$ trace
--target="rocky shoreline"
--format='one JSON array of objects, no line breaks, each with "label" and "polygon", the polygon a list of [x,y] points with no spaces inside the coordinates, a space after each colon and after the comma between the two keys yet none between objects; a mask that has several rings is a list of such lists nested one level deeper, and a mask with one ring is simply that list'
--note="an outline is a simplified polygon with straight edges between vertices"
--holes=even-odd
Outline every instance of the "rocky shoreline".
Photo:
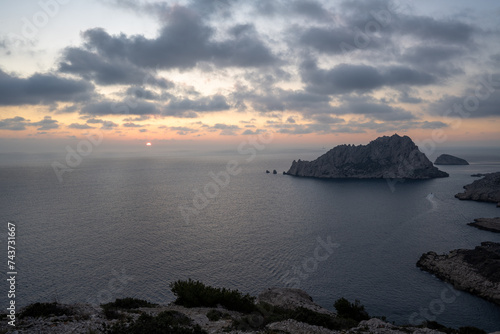
[{"label": "rocky shoreline", "polygon": [[490,231],[491,232],[500,233],[500,217],[495,217],[497,218],[480,218],[474,219],[474,222],[470,223],[467,224],[470,226],[472,226],[482,230]]},{"label": "rocky shoreline", "polygon": [[452,284],[457,289],[466,291],[500,305],[500,243],[484,242],[473,250],[463,249],[453,250],[447,254],[439,255],[433,251],[423,254],[417,263],[417,267],[433,274],[437,277]]},{"label": "rocky shoreline", "polygon": [[456,194],[455,197],[461,200],[470,200],[497,203],[497,207],[500,207],[500,172],[485,174],[484,177],[468,185],[464,186],[465,192]]}]

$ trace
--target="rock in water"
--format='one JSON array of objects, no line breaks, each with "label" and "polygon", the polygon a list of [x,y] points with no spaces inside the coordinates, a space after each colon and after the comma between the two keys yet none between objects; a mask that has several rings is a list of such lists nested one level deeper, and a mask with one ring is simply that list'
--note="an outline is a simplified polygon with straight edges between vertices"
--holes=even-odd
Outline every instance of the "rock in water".
[{"label": "rock in water", "polygon": [[464,159],[459,158],[451,155],[446,154],[442,154],[435,160],[434,164],[437,165],[469,165],[469,163]]},{"label": "rock in water", "polygon": [[500,244],[491,242],[484,242],[473,250],[463,249],[453,250],[449,254],[443,255],[439,255],[434,252],[430,252],[423,254],[417,264],[418,267],[433,274],[441,279],[451,283],[457,289],[464,290],[500,305]]},{"label": "rock in water", "polygon": [[455,197],[461,200],[471,200],[487,202],[493,202],[499,204],[496,206],[500,206],[500,172],[493,173],[487,174],[481,179],[477,180],[472,183],[468,185],[464,186],[465,192],[456,194]]},{"label": "rock in water", "polygon": [[479,229],[485,230],[493,232],[500,233],[500,217],[495,217],[497,218],[480,218],[474,219],[474,223],[468,223],[469,226],[471,226],[475,227]]},{"label": "rock in water", "polygon": [[306,161],[294,161],[287,173],[288,175],[321,178],[382,178],[405,179],[426,179],[442,177],[448,177],[449,175],[435,167],[408,136],[400,136],[396,134],[390,137],[386,136],[380,137],[366,145],[341,145],[332,149],[312,162]]}]

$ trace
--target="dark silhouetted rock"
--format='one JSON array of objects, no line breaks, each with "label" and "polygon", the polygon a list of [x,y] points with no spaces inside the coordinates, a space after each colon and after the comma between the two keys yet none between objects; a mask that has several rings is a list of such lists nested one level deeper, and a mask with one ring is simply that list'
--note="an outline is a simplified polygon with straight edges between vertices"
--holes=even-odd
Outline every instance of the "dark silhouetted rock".
[{"label": "dark silhouetted rock", "polygon": [[474,222],[467,225],[472,226],[482,230],[485,230],[493,232],[500,233],[500,217],[495,217],[497,218],[480,218],[474,219]]},{"label": "dark silhouetted rock", "polygon": [[500,305],[500,243],[486,242],[482,242],[481,245],[472,250],[463,249],[453,250],[449,254],[439,255],[434,252],[430,252],[423,254],[417,263],[418,267],[433,274],[439,278],[450,283],[457,289],[464,290]]},{"label": "dark silhouetted rock", "polygon": [[277,171],[275,170],[273,170],[273,174],[277,174]]},{"label": "dark silhouetted rock", "polygon": [[446,154],[442,154],[435,160],[434,164],[437,165],[469,165],[469,164],[466,160],[450,155]]},{"label": "dark silhouetted rock", "polygon": [[265,170],[267,171],[265,172],[269,174],[271,172],[269,170]]},{"label": "dark silhouetted rock", "polygon": [[456,194],[455,197],[461,200],[471,200],[487,202],[491,202],[498,203],[497,206],[500,206],[500,172],[493,173],[487,174],[481,179],[477,180],[472,183],[468,185],[464,186],[465,192]]},{"label": "dark silhouetted rock", "polygon": [[483,177],[487,174],[478,173],[476,174],[472,174],[471,177]]},{"label": "dark silhouetted rock", "polygon": [[341,145],[332,149],[312,162],[306,161],[294,161],[287,173],[288,175],[321,178],[380,178],[403,179],[427,179],[445,177],[449,175],[435,167],[419,149],[409,137],[396,135],[380,137],[366,145]]}]

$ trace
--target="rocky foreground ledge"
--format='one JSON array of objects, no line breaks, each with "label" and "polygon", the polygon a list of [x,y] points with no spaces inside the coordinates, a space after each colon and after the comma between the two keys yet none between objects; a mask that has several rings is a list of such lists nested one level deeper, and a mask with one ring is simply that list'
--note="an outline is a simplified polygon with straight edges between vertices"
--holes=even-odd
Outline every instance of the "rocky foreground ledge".
[{"label": "rocky foreground ledge", "polygon": [[464,249],[453,250],[449,254],[439,255],[434,252],[430,252],[423,254],[417,263],[418,267],[433,274],[437,277],[452,284],[455,288],[466,291],[500,305],[500,243],[488,242],[482,242],[481,245],[472,250]]},{"label": "rocky foreground ledge", "polygon": [[[264,302],[267,308],[247,314],[229,310],[220,306],[214,307],[186,307],[172,304],[143,307],[132,307],[130,300],[127,308],[110,309],[104,306],[94,306],[86,304],[67,305],[51,303],[58,315],[39,317],[28,316],[16,321],[16,328],[9,326],[3,315],[0,324],[0,333],[79,333],[83,334],[106,333],[229,333],[299,334],[320,333],[326,334],[343,333],[353,333],[437,334],[442,332],[428,328],[407,326],[397,326],[375,318],[359,321],[352,328],[340,330],[331,330],[324,326],[337,318],[336,314],[314,303],[311,297],[303,291],[296,289],[273,288],[262,292],[257,299],[258,303]],[[275,318],[278,310],[294,313],[294,318]],[[271,318],[265,326],[258,327],[265,317]],[[448,328],[442,328],[449,333],[458,333]],[[302,317],[304,321],[297,321],[297,317]],[[463,330],[459,333],[468,333]]]}]

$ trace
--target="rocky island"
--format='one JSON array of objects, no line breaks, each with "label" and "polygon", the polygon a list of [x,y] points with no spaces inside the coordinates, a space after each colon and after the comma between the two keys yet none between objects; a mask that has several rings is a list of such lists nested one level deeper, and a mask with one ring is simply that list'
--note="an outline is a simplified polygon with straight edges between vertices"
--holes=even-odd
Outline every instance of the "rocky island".
[{"label": "rocky island", "polygon": [[500,243],[488,242],[483,242],[473,250],[465,249],[452,250],[449,254],[439,255],[434,252],[430,252],[423,254],[417,263],[418,267],[433,274],[439,278],[452,284],[455,288],[469,292],[500,305]]},{"label": "rocky island", "polygon": [[396,134],[392,136],[386,136],[380,137],[366,145],[339,145],[313,161],[294,161],[286,174],[296,176],[322,178],[354,178],[363,179],[376,178],[399,179],[427,179],[445,177],[449,175],[435,167],[408,136],[400,136]]},{"label": "rocky island", "polygon": [[461,200],[470,200],[497,203],[497,206],[500,207],[500,172],[493,173],[487,174],[481,179],[477,180],[472,183],[468,185],[464,186],[465,192],[456,194],[455,197]]},{"label": "rocky island", "polygon": [[435,160],[434,164],[437,165],[469,165],[469,163],[464,159],[459,158],[451,155],[446,154],[442,154]]}]

